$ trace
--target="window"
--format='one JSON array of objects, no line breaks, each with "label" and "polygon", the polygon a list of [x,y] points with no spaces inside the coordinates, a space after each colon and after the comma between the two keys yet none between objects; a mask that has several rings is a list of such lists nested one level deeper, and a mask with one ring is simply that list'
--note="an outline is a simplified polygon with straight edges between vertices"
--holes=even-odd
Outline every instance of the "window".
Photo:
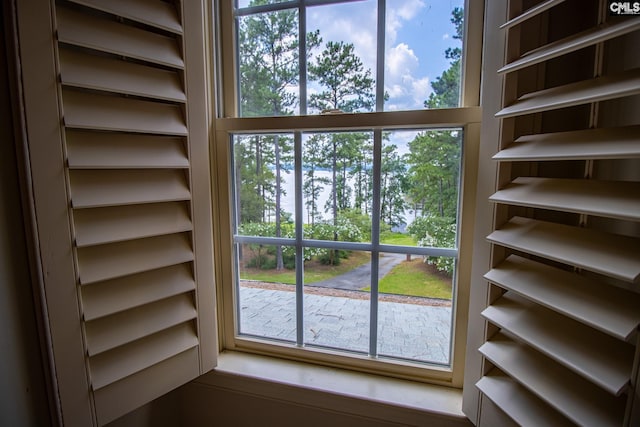
[{"label": "window", "polygon": [[471,234],[471,222],[464,218],[462,207],[471,205],[474,193],[463,185],[473,171],[479,119],[477,78],[466,78],[479,72],[478,57],[466,55],[463,48],[464,30],[470,19],[463,1],[434,3],[431,7],[414,2],[352,1],[260,1],[220,2],[219,109],[216,123],[217,181],[222,209],[218,218],[219,231],[228,250],[221,251],[223,334],[225,348],[252,351],[461,385],[461,366],[464,355],[465,322],[456,322],[457,314],[465,312],[469,264],[461,249]]}]

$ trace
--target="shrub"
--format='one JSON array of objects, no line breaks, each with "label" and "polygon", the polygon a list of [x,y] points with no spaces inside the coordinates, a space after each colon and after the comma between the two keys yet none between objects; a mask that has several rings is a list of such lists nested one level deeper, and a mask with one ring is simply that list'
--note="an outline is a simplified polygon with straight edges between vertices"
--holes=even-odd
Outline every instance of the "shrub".
[{"label": "shrub", "polygon": [[[410,234],[418,241],[418,245],[425,247],[456,248],[456,227],[455,218],[445,217],[441,217],[428,215],[421,217],[415,219],[407,228]],[[451,257],[425,257],[425,262],[435,266],[438,270],[449,274],[453,274],[455,259]]]}]

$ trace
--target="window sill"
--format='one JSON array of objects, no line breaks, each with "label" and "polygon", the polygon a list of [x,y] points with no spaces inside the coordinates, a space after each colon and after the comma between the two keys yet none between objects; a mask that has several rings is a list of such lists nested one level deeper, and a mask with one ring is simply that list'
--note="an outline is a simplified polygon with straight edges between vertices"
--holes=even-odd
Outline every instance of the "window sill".
[{"label": "window sill", "polygon": [[271,357],[234,352],[225,352],[219,355],[217,369],[200,377],[196,382],[202,385],[216,387],[306,406],[391,422],[412,425],[471,426],[462,411],[462,390],[331,368],[284,360]]}]

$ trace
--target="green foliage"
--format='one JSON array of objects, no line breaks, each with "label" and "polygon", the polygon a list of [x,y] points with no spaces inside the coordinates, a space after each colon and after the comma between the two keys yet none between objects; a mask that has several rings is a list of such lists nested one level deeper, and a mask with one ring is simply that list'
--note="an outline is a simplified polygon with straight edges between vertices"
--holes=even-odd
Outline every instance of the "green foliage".
[{"label": "green foliage", "polygon": [[[451,60],[449,68],[443,72],[441,76],[436,78],[431,84],[433,91],[424,103],[425,108],[435,109],[436,108],[454,108],[459,106],[460,102],[461,52],[460,47],[455,48],[448,48],[445,52],[445,57]],[[453,38],[462,41],[463,37],[464,15],[462,8],[454,8],[452,14],[451,23],[454,24],[456,33]]]},{"label": "green foliage", "polygon": [[[309,215],[304,231],[305,237],[338,241],[371,241],[373,138],[371,132],[336,132],[312,135],[305,143],[303,150],[304,176],[302,192]],[[409,153],[401,157],[393,144],[383,144],[380,175],[381,233],[405,225],[404,212],[409,204],[432,226],[415,238],[422,245],[454,245],[460,169],[461,134],[458,130],[422,131],[409,145]],[[243,16],[238,20],[239,81],[239,103],[242,116],[292,115],[299,101],[293,87],[299,84],[299,54],[298,16],[293,9]],[[242,234],[259,236],[294,237],[293,225],[288,222],[291,215],[281,210],[285,172],[292,163],[293,141],[290,135],[236,135],[234,141],[236,204]],[[347,112],[371,111],[375,105],[374,82],[371,70],[366,69],[351,43],[329,41],[317,55],[311,53],[323,43],[319,31],[312,31],[307,36],[308,79],[317,83],[321,90],[309,96],[309,108],[314,110],[337,109]],[[447,48],[445,55],[451,66],[432,83],[433,92],[425,103],[428,108],[454,107],[459,103],[461,48]],[[294,248],[289,246],[246,245],[252,257],[250,261],[259,269],[275,262],[276,269],[293,267],[295,263]],[[305,260],[317,257],[334,266],[348,253],[318,249],[306,249]],[[452,12],[451,22],[455,27],[455,39],[462,40],[463,10],[456,7]],[[329,185],[329,190],[324,219],[318,204],[321,193]],[[269,4],[272,0],[252,0],[251,6]],[[445,224],[454,227],[452,241],[446,229]],[[320,170],[331,171],[330,179],[319,174]],[[421,222],[414,220],[414,229]]]},{"label": "green foliage", "polygon": [[459,131],[447,131],[426,131],[418,134],[414,140],[409,143],[410,152],[406,155],[405,160],[409,167],[408,171],[411,184],[407,192],[414,206],[422,211],[423,215],[441,216],[454,218],[457,216],[458,186],[461,156],[461,135]]},{"label": "green foliage", "polygon": [[[415,219],[407,228],[408,232],[418,241],[418,245],[425,247],[456,248],[456,222],[454,217],[425,216]],[[450,257],[426,257],[425,262],[433,265],[439,270],[453,275],[455,259]]]},{"label": "green foliage", "polygon": [[[298,17],[294,10],[289,9],[267,13],[261,13],[239,19],[239,30],[240,108],[242,116],[269,116],[290,115],[298,101],[297,96],[288,89],[299,82],[299,58]],[[240,195],[248,198],[242,207],[244,199],[240,198],[240,207],[241,216],[247,214],[248,220],[255,221],[261,212],[263,221],[268,220],[267,208],[272,208],[264,202],[272,203],[276,227],[275,236],[281,236],[281,202],[283,194],[282,186],[283,182],[281,175],[291,150],[287,150],[285,141],[289,138],[273,135],[256,137],[269,139],[270,144],[264,143],[256,150],[253,165],[249,159],[248,169],[255,169],[257,182],[252,182],[250,171],[240,169],[240,179],[244,181]],[[268,181],[273,186],[269,189],[260,178],[273,173],[264,161],[269,149],[273,155],[273,171],[275,171],[275,183]],[[308,34],[307,47],[309,52],[320,44],[319,31]],[[278,247],[276,253],[276,269],[284,268],[282,248]],[[255,6],[269,4],[269,0],[253,0],[250,5]],[[250,208],[250,212],[245,212],[242,208]]]},{"label": "green foliage", "polygon": [[329,41],[319,56],[308,67],[310,79],[319,83],[325,90],[311,95],[309,101],[309,106],[320,111],[330,109],[339,109],[346,112],[370,111],[375,104],[374,83],[370,69],[365,70],[362,61],[355,53],[353,44],[349,43]]},{"label": "green foliage", "polygon": [[390,144],[383,147],[382,152],[381,175],[381,220],[386,224],[392,227],[397,227],[405,224],[404,217],[404,212],[406,205],[404,194],[409,189],[410,185],[407,173],[405,160],[397,153],[397,146]]},{"label": "green foliage", "polygon": [[[292,109],[298,102],[296,95],[287,89],[299,82],[299,58],[298,15],[293,9],[273,12],[256,14],[240,19],[238,33],[239,43],[240,89],[240,104],[242,116],[288,115],[292,113]],[[321,41],[318,30],[308,33],[306,42],[307,54],[320,45]],[[253,0],[250,5],[255,6],[269,4],[270,0]]]}]

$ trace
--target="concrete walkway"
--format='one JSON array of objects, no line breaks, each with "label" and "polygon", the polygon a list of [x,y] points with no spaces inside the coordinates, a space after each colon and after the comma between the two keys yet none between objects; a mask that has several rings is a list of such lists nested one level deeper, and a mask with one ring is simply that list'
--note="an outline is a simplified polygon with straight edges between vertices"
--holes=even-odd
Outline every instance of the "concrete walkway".
[{"label": "concrete walkway", "polygon": [[[449,364],[451,320],[451,307],[410,304],[380,301],[378,315],[378,354],[435,363]],[[364,295],[367,299],[320,295],[305,293],[304,298],[304,344],[343,349],[368,353],[369,341],[369,315],[370,305],[367,293],[358,293],[360,297]],[[295,342],[296,334],[295,292],[245,287],[240,286],[240,333]]]}]

